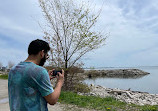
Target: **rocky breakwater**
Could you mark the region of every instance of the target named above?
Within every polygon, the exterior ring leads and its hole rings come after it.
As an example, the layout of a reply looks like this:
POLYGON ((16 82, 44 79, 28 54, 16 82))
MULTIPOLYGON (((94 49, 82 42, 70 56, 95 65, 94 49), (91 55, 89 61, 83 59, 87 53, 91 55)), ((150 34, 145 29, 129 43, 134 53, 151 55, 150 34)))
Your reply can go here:
POLYGON ((106 97, 113 97, 117 99, 127 103, 131 103, 139 105, 158 105, 158 94, 150 94, 145 92, 133 91, 127 90, 115 89, 107 88, 100 86, 95 86, 91 84, 90 86, 89 86, 91 90, 90 93, 85 94, 81 94, 84 95, 99 96, 103 98, 106 97))
MULTIPOLYGON (((126 90, 122 90, 117 88, 113 89, 100 86, 96 86, 92 84, 89 86, 91 90, 90 93, 84 94, 85 95, 97 96, 104 97, 113 97, 117 99, 127 103, 131 103, 139 105, 158 105, 158 94, 150 94, 146 92, 132 91, 130 89, 126 90)), ((137 69, 117 69, 113 70, 90 70, 85 72, 85 73, 88 78, 103 77, 121 78, 138 78, 146 75, 150 73, 146 72, 145 72, 141 70, 137 69)))
POLYGON ((89 70, 85 71, 85 73, 89 78, 98 77, 108 77, 123 78, 132 78, 130 77, 134 78, 138 78, 148 74, 150 73, 137 69, 115 69, 113 70, 89 70))

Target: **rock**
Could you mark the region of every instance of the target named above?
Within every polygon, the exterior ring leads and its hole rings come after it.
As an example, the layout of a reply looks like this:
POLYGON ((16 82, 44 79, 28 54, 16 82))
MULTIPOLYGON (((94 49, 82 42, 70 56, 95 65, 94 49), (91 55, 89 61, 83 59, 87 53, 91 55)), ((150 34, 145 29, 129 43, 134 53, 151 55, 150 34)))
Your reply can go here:
MULTIPOLYGON (((123 90, 117 88, 117 89, 106 88, 101 86, 94 86, 92 83, 89 87, 91 88, 91 92, 86 94, 86 95, 88 95, 99 96, 103 98, 106 97, 113 97, 121 101, 123 101, 127 103, 131 103, 139 105, 158 105, 158 94, 151 94, 144 92, 135 91, 123 90)), ((85 95, 85 94, 81 94, 84 95, 85 95)))

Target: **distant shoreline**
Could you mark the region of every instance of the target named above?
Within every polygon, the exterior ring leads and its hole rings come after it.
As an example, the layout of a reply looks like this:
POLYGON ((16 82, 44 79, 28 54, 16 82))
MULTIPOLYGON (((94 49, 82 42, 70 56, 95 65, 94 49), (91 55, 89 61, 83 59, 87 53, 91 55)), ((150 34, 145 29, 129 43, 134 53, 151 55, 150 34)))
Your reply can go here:
POLYGON ((158 68, 158 66, 135 66, 127 67, 119 66, 121 67, 117 66, 119 67, 88 67, 90 68, 86 67, 82 69, 87 70, 87 69, 90 70, 98 70, 111 69, 133 69, 137 68, 135 69, 144 68, 158 68))
POLYGON ((128 78, 132 77, 130 78, 135 78, 150 74, 149 72, 146 72, 142 70, 138 69, 110 69, 98 70, 100 69, 96 70, 95 69, 93 70, 86 70, 84 71, 84 75, 83 79, 89 78, 90 80, 90 78, 105 77, 117 77, 122 78, 120 77, 124 78, 128 78))

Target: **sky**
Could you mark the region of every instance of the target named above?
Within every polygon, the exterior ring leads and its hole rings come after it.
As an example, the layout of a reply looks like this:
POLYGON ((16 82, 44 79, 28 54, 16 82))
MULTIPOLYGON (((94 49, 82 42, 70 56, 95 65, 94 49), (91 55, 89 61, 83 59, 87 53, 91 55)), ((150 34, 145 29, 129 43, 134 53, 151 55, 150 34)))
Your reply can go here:
MULTIPOLYGON (((99 19, 96 28, 102 31, 104 35, 109 34, 105 42, 106 45, 99 48, 87 54, 80 60, 84 63, 84 67, 126 67, 149 66, 158 66, 158 6, 158 0, 92 0, 88 0, 94 2, 96 10, 102 6, 102 11, 99 19)), ((43 16, 37 0, 13 0, 15 1, 7 0, 1 0, 0 3, 0 62, 4 65, 2 66, 7 66, 9 61, 10 61, 16 64, 20 62, 25 60, 28 56, 27 51, 28 46, 31 41, 38 38, 43 40, 43 34, 38 22, 44 23, 43 16)))

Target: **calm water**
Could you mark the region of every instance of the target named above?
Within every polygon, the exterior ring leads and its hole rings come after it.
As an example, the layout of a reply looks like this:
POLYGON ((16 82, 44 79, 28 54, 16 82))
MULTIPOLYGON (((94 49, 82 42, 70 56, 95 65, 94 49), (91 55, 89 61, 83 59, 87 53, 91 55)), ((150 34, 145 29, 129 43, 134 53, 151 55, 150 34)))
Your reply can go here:
MULTIPOLYGON (((148 75, 144 76, 140 78, 109 78, 105 77, 107 78, 102 78, 88 79, 84 81, 85 83, 90 84, 100 85, 108 88, 117 88, 126 90, 130 88, 132 90, 137 91, 148 92, 154 94, 158 94, 158 67, 137 67, 137 69, 141 69, 142 70, 151 73, 148 75)), ((115 69, 119 69, 119 68, 112 68, 115 69)), ((124 69, 125 68, 121 68, 120 69, 124 69)), ((108 68, 103 68, 106 69, 108 68)))

